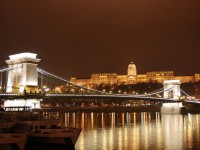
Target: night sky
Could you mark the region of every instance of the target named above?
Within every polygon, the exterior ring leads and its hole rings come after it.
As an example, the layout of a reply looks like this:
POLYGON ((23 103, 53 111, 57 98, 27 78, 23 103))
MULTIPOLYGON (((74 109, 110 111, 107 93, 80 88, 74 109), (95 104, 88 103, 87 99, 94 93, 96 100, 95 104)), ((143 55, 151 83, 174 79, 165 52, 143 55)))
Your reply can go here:
POLYGON ((81 78, 88 77, 93 73, 109 73, 126 74, 128 65, 132 59, 136 65, 139 75, 148 71, 173 70, 176 75, 192 75, 200 72, 200 0, 17 0, 0 0, 0 67, 6 67, 5 60, 9 58, 8 56, 14 54, 24 52, 31 52, 36 53, 41 60, 39 67, 60 76, 68 79, 73 76, 81 78))

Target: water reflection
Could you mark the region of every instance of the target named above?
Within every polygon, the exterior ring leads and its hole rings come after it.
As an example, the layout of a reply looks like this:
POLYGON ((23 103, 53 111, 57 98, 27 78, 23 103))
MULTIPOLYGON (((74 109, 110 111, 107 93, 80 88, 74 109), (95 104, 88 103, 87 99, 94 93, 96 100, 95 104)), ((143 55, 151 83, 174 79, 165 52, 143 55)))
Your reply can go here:
POLYGON ((162 133, 161 135, 163 143, 163 147, 171 149, 183 149, 184 142, 183 140, 184 136, 183 123, 183 116, 181 115, 175 114, 177 115, 165 114, 163 115, 162 116, 162 133))
MULTIPOLYGON (((76 146, 76 150, 86 150, 90 149, 101 150, 120 149, 137 150, 143 149, 147 150, 166 149, 172 150, 187 149, 200 149, 200 115, 198 114, 177 115, 154 113, 147 112, 139 113, 134 112, 132 113, 125 112, 121 113, 111 112, 113 113, 88 113, 68 112, 66 113, 54 113, 53 117, 60 117, 64 126, 77 127, 82 128, 82 132, 77 142, 76 146)), ((53 114, 46 114, 49 118, 53 114)))

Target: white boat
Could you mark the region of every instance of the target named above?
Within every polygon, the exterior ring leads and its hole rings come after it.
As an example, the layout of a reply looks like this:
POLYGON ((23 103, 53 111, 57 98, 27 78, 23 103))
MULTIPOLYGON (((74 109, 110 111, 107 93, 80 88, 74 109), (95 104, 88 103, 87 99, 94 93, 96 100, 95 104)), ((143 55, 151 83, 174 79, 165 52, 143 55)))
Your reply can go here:
POLYGON ((27 140, 28 136, 28 132, 23 132, 18 130, 14 130, 14 128, 13 128, 15 124, 14 122, 8 122, 4 120, 1 119, 0 122, 0 149, 15 149, 24 150, 27 140))
POLYGON ((48 146, 57 146, 61 147, 72 148, 74 147, 79 136, 81 131, 81 129, 77 128, 63 128, 59 127, 59 125, 60 121, 56 119, 44 119, 38 118, 38 116, 24 116, 20 118, 17 118, 16 121, 16 128, 21 129, 27 131, 29 131, 29 137, 27 143, 28 150, 29 149, 33 148, 33 146, 41 145, 48 146))

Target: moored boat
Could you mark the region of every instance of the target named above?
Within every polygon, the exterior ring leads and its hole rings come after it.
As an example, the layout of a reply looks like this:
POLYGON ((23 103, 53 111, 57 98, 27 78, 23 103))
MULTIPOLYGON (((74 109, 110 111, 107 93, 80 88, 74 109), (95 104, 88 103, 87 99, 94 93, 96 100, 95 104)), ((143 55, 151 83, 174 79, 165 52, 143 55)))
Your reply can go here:
POLYGON ((20 131, 21 130, 16 130, 13 128, 15 124, 14 122, 8 122, 4 120, 0 120, 0 149, 2 149, 2 150, 7 148, 8 149, 13 149, 24 150, 27 140, 28 136, 28 132, 20 131))
POLYGON ((62 128, 59 126, 60 122, 60 120, 56 119, 45 119, 34 115, 32 115, 28 116, 18 117, 16 120, 16 128, 24 130, 29 132, 29 137, 27 143, 27 149, 33 149, 34 147, 35 146, 40 145, 47 146, 56 146, 68 148, 72 148, 74 147, 79 136, 81 132, 81 129, 77 128, 72 128, 68 127, 66 128, 62 128))

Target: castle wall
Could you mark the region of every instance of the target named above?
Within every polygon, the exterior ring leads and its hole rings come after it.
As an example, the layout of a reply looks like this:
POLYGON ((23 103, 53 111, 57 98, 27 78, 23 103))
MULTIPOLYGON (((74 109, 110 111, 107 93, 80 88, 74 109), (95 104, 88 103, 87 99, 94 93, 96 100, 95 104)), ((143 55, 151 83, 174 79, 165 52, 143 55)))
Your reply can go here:
POLYGON ((195 82, 200 81, 200 74, 196 74, 193 76, 175 76, 173 71, 156 71, 148 72, 145 74, 137 74, 136 66, 132 62, 128 65, 127 74, 128 75, 118 75, 115 73, 109 73, 93 74, 92 73, 91 78, 85 79, 71 79, 72 82, 81 85, 86 85, 91 84, 91 85, 110 84, 128 84, 147 83, 162 83, 166 80, 179 80, 183 83, 195 82))

